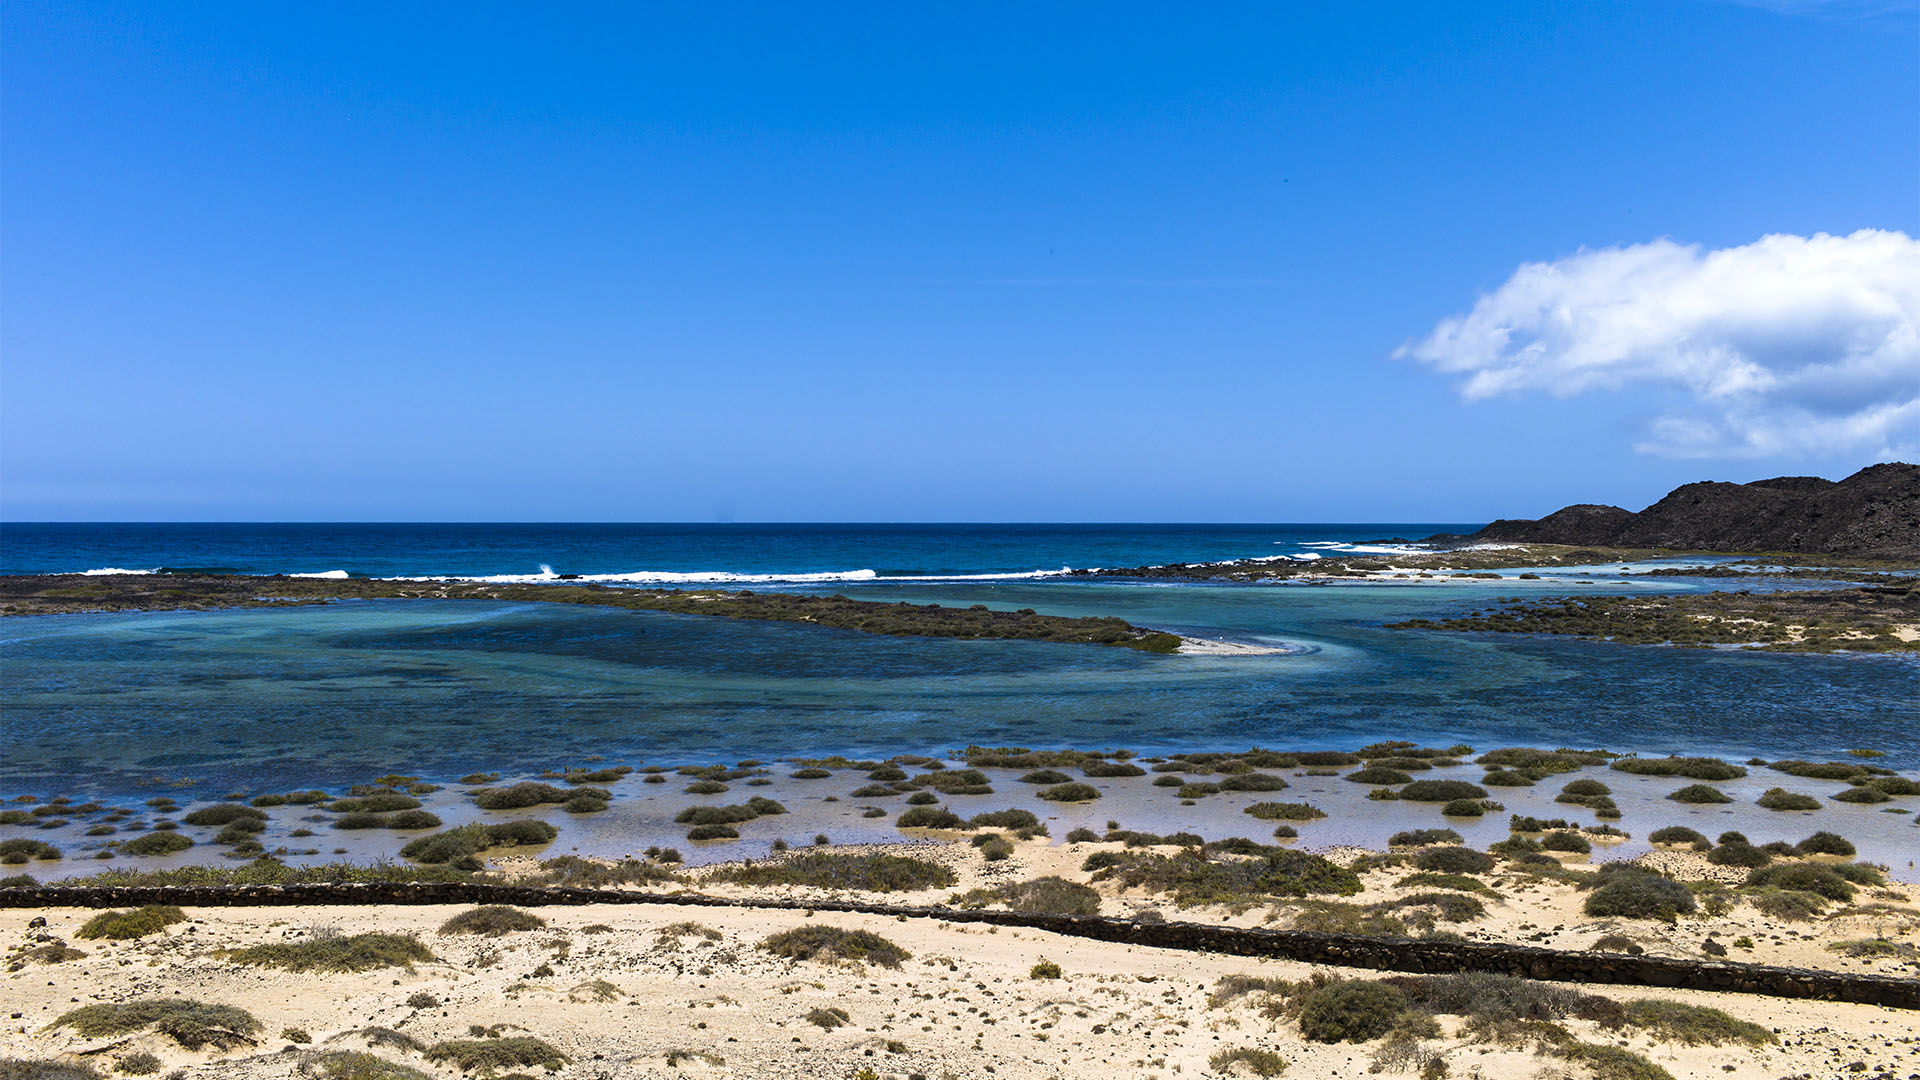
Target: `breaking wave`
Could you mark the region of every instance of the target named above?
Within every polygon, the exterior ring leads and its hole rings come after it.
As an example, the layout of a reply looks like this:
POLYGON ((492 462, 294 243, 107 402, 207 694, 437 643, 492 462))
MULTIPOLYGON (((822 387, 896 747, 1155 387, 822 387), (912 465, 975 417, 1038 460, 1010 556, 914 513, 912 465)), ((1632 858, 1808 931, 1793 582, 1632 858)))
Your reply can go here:
POLYGON ((1350 554, 1409 555, 1430 553, 1434 549, 1428 545, 1418 544, 1361 544, 1330 541, 1305 542, 1299 546, 1350 554))
POLYGON ((731 571, 638 571, 616 573, 561 574, 543 563, 537 573, 482 575, 431 575, 393 578, 388 580, 421 581, 459 581, 494 584, 534 584, 557 583, 655 585, 706 584, 744 585, 759 584, 819 584, 849 582, 918 582, 1027 580, 1068 575, 1073 572, 1070 568, 1013 572, 966 574, 882 574, 872 569, 835 571, 746 573, 731 571))

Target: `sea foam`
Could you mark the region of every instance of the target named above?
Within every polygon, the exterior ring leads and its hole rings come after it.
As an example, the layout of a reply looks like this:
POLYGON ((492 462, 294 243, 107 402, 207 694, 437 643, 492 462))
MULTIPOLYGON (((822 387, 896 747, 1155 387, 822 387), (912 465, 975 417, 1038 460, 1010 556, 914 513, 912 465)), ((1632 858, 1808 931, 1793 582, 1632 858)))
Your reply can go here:
POLYGON ((396 578, 391 580, 426 581, 464 581, 493 584, 587 583, 596 584, 762 584, 787 583, 797 584, 870 581, 878 579, 878 574, 870 569, 828 572, 798 573, 745 573, 726 571, 694 571, 690 572, 648 571, 563 576, 544 564, 537 573, 466 576, 454 575, 435 575, 396 578))
POLYGON ((421 581, 461 581, 492 584, 535 584, 560 583, 652 585, 711 584, 725 585, 854 583, 861 582, 919 582, 1029 580, 1062 576, 1073 573, 1073 568, 972 574, 882 575, 872 569, 834 571, 749 573, 732 571, 667 571, 651 570, 611 573, 588 573, 566 576, 556 573, 551 566, 543 564, 537 573, 463 576, 459 575, 433 575, 393 578, 388 580, 421 581))
POLYGON ((146 575, 151 575, 157 572, 150 569, 130 569, 113 567, 84 570, 82 576, 146 575))
POLYGON ((1360 544, 1330 541, 1304 542, 1302 546, 1354 554, 1403 555, 1427 554, 1433 550, 1430 546, 1418 544, 1360 544))

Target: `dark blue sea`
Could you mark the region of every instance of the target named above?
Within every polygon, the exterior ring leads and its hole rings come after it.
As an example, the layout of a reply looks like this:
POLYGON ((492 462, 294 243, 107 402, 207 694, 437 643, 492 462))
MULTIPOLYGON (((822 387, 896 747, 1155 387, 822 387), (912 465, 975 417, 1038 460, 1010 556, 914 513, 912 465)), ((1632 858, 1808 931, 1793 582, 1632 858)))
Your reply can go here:
POLYGON ((596 580, 665 584, 752 581, 803 583, 929 577, 1014 579, 1052 575, 1064 568, 1124 567, 1198 561, 1314 555, 1369 541, 1419 539, 1441 532, 1471 532, 1478 524, 830 524, 502 524, 0 523, 0 573, 70 573, 104 569, 262 574, 342 574, 358 577, 450 576, 529 579, 566 573, 596 580))
POLYGON ((1910 658, 1804 656, 1386 630, 1386 622, 1467 611, 1495 597, 1594 589, 1679 591, 1717 586, 1711 580, 1654 578, 1616 566, 1567 569, 1521 580, 1234 585, 1058 577, 1058 570, 1242 558, 1301 558, 1358 548, 1388 551, 1436 532, 1468 532, 1469 523, 1301 525, 839 525, 11 524, 0 526, 0 569, 8 573, 195 570, 395 577, 452 576, 536 581, 568 574, 617 583, 735 583, 886 599, 1110 615, 1195 636, 1287 648, 1271 656, 1157 656, 1088 646, 889 638, 802 626, 551 605, 466 601, 362 601, 280 610, 62 615, 0 621, 0 790, 112 794, 189 781, 202 791, 344 784, 391 771, 439 777, 573 765, 589 758, 668 763, 844 753, 938 752, 975 744, 1138 748, 1351 746, 1390 737, 1479 746, 1532 745, 1828 758, 1854 747, 1880 748, 1903 770, 1920 765, 1920 665, 1910 658))

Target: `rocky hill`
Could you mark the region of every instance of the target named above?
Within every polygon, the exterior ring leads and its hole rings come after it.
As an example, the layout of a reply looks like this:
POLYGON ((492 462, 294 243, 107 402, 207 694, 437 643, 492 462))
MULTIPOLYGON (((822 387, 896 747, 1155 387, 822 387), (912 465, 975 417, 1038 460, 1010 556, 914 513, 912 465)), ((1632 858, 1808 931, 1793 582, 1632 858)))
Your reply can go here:
POLYGON ((1903 463, 1872 465, 1838 482, 1816 477, 1783 477, 1746 483, 1702 482, 1685 485, 1638 513, 1612 506, 1585 504, 1569 506, 1540 519, 1497 520, 1473 536, 1472 540, 1633 547, 1654 547, 1710 551, 1771 551, 1920 559, 1920 466, 1903 463))

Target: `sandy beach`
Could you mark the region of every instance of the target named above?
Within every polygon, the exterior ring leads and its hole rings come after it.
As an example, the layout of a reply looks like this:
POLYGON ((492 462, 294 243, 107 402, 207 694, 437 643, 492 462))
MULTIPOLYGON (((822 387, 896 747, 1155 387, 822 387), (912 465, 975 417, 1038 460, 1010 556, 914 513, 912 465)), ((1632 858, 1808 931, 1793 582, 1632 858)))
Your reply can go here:
MULTIPOLYGON (((213 1077, 462 1075, 439 1045, 533 1038, 555 1051, 556 1076, 1050 1077, 1260 1075, 1273 1058, 1223 1058, 1243 1049, 1279 1055, 1288 1077, 1336 1077, 1363 1071, 1427 1075, 1655 1077, 1907 1075, 1920 1068, 1913 1013, 1875 1006, 1621 986, 1576 986, 1509 980, 1534 995, 1596 996, 1635 1010, 1646 1000, 1711 1008, 1765 1036, 1710 1044, 1631 1023, 1589 1004, 1537 1031, 1441 1011, 1404 1036, 1327 1043, 1306 1037, 1278 982, 1235 993, 1235 980, 1403 982, 1413 977, 1092 941, 1033 929, 813 911, 603 905, 530 909, 544 925, 491 936, 442 932, 465 907, 434 906, 194 908, 152 934, 123 941, 81 938, 93 910, 0 910, 7 1017, 0 1057, 81 1063, 105 1072, 147 1068, 213 1077), (191 1049, 152 1029, 88 1037, 58 1022, 74 1009, 158 999, 239 1006, 259 1025, 223 1044, 191 1049), (362 971, 289 971, 246 961, 232 950, 308 943, 377 932, 415 938, 429 956, 362 971), (765 947, 774 934, 819 926, 871 933, 907 954, 898 964, 777 956, 765 947), (1626 1050, 1663 1072, 1605 1071, 1610 1065, 1569 1061, 1545 1038, 1626 1050), (57 963, 38 960, 53 943, 83 952, 57 963)), ((1182 907, 1168 894, 1119 887, 1085 870, 1090 858, 1169 850, 1120 842, 1011 840, 1002 859, 936 833, 922 843, 819 849, 812 854, 904 857, 949 870, 952 885, 890 892, 717 881, 743 864, 718 862, 651 889, 690 890, 747 901, 851 899, 917 905, 946 903, 1039 878, 1090 884, 1103 915, 1321 929, 1383 911, 1432 932, 1564 949, 1638 949, 1655 956, 1708 957, 1912 978, 1920 914, 1914 885, 1876 885, 1810 919, 1772 916, 1745 900, 1671 920, 1589 916, 1579 885, 1506 867, 1450 883, 1478 912, 1431 903, 1433 874, 1356 848, 1329 849, 1331 862, 1358 868, 1362 889, 1349 895, 1182 907)), ((1641 862, 1699 886, 1746 877, 1690 851, 1660 850, 1641 862)), ((530 856, 496 859, 487 878, 539 878, 539 861, 530 856)))
MULTIPOLYGON (((433 907, 199 909, 158 934, 130 941, 78 941, 74 934, 93 912, 66 909, 0 912, 0 932, 10 953, 52 936, 89 954, 58 964, 18 964, 4 976, 9 1017, 0 1053, 14 1058, 80 1060, 104 1069, 142 1050, 194 1076, 307 1076, 327 1051, 360 1050, 432 1075, 455 1075, 415 1049, 468 1037, 474 1027, 539 1038, 570 1059, 561 1076, 860 1076, 1097 1076, 1249 1075, 1246 1065, 1215 1069, 1208 1062, 1223 1051, 1253 1046, 1285 1057, 1288 1076, 1335 1077, 1374 1067, 1381 1042, 1323 1044, 1302 1038, 1295 1023, 1263 1014, 1260 992, 1212 1007, 1224 979, 1382 978, 1379 974, 1099 943, 1028 930, 788 911, 605 908, 540 908, 545 927, 493 937, 440 934, 437 928, 462 909, 433 907), (88 1039, 49 1024, 78 1005, 155 997, 239 1005, 256 1017, 260 1031, 231 1049, 190 1051, 160 1034, 88 1039), (411 967, 333 974, 296 973, 229 962, 222 950, 371 931, 416 935, 434 956, 411 967), (813 924, 875 933, 912 954, 897 967, 776 958, 760 947, 770 935, 813 924), (826 1030, 807 1017, 835 1007, 848 1015, 826 1030), (1059 978, 1032 977, 1043 960, 1060 965, 1059 978)), ((1561 1025, 1581 1041, 1624 1046, 1676 1077, 1838 1075, 1855 1061, 1902 1076, 1920 1066, 1911 1013, 1868 1006, 1619 987, 1564 988, 1624 1001, 1652 999, 1708 1006, 1769 1029, 1778 1043, 1696 1047, 1575 1019, 1561 1025)), ((1695 952, 1705 933, 1753 936, 1756 959, 1834 964, 1825 939, 1899 921, 1909 942, 1917 920, 1911 888, 1881 905, 1906 909, 1806 928, 1750 915, 1706 926, 1622 927, 1652 950, 1695 952)), ((1493 904, 1475 934, 1577 947, 1615 926, 1580 916, 1566 894, 1527 888, 1493 904)), ((1564 1074, 1533 1048, 1475 1040, 1456 1017, 1440 1017, 1441 1036, 1420 1041, 1421 1053, 1448 1061, 1455 1074, 1513 1077, 1564 1074)), ((1030 846, 988 871, 976 858, 953 858, 967 885, 1055 872, 1105 845, 1030 846)), ((1371 881, 1356 903, 1394 895, 1392 884, 1371 881)), ((1140 902, 1115 896, 1102 907, 1126 911, 1140 902)))

